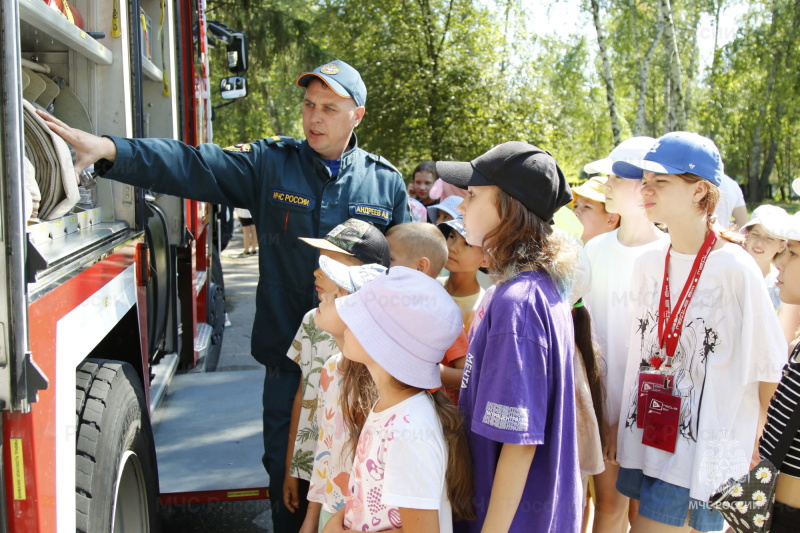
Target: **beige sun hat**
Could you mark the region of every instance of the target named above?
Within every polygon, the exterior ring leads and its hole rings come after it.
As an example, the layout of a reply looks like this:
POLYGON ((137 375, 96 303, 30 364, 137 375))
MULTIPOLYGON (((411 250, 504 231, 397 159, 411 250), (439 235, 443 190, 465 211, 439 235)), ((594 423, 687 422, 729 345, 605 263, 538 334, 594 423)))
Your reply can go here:
POLYGON ((605 203, 605 184, 608 178, 604 176, 594 176, 580 185, 573 188, 572 187, 573 199, 570 205, 574 203, 575 196, 578 195, 598 202, 605 203))

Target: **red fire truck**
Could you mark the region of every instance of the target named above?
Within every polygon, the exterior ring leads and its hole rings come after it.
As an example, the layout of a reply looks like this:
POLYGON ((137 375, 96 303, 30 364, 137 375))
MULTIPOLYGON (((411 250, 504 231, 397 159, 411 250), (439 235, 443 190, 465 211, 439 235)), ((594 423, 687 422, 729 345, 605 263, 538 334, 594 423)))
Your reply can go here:
MULTIPOLYGON (((45 207, 71 195, 66 179, 77 175, 63 163, 63 149, 35 124, 34 107, 42 107, 71 125, 97 133, 131 137, 167 137, 195 144, 211 141, 211 117, 208 39, 227 40, 229 68, 237 75, 247 67, 245 36, 205 20, 204 0, 4 0, 0 6, 0 174, 0 235, 4 248, 0 258, 0 399, 2 432, 0 529, 15 532, 85 531, 90 533, 158 530, 158 503, 183 503, 187 500, 165 492, 164 466, 157 460, 153 429, 160 401, 176 378, 212 368, 223 337, 224 293, 214 280, 215 206, 142 190, 82 173, 78 200, 63 213, 45 207)), ((238 75, 223 79, 220 89, 232 99, 246 94, 245 77, 238 75)), ((243 486, 217 499, 265 498, 264 487, 243 486)), ((162 416, 162 425, 188 414, 162 416)))

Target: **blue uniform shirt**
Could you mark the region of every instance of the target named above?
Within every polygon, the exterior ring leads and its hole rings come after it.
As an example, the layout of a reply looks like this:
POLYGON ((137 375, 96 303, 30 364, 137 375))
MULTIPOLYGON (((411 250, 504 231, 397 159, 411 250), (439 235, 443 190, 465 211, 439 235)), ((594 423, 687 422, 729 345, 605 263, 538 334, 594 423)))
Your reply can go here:
POLYGON ((259 264, 260 271, 251 348, 253 356, 264 365, 287 368, 287 364, 297 366, 285 356, 303 315, 313 307, 314 285, 313 272, 317 266, 318 250, 301 241, 297 237, 323 237, 337 225, 352 217, 371 222, 383 231, 393 225, 410 221, 406 189, 400 173, 384 159, 360 149, 353 134, 350 149, 342 155, 339 175, 333 177, 321 158, 303 141, 285 137, 274 137, 223 149, 210 143, 195 147, 170 139, 126 139, 110 137, 117 147, 116 160, 104 177, 158 192, 197 200, 249 209, 256 225, 260 249, 259 264))

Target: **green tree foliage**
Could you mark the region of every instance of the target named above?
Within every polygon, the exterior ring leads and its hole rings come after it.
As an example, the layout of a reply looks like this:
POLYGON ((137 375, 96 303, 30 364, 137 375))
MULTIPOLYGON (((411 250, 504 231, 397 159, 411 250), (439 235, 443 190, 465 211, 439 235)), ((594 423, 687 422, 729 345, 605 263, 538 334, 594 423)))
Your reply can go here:
MULTIPOLYGON (((240 0, 208 0, 206 13, 209 20, 218 20, 232 28, 246 33, 249 45, 248 96, 215 112, 214 129, 215 143, 225 145, 252 141, 275 134, 302 137, 301 106, 302 90, 294 86, 296 75, 329 58, 313 38, 313 16, 308 10, 308 1, 240 0)), ((213 75, 212 88, 218 79, 228 75, 225 49, 223 45, 211 50, 210 59, 213 75)), ((212 96, 214 107, 225 103, 214 89, 212 96)))
MULTIPOLYGON (((275 134, 302 136, 300 117, 301 90, 293 86, 297 74, 338 56, 360 69, 368 88, 367 115, 357 131, 362 146, 391 160, 407 176, 421 159, 471 159, 499 142, 522 139, 552 151, 573 183, 581 180, 583 163, 605 156, 614 147, 607 90, 591 14, 597 13, 605 35, 621 139, 636 134, 658 137, 685 122, 688 129, 711 136, 721 148, 728 173, 748 187, 751 201, 771 194, 770 183, 786 194, 789 182, 800 173, 797 58, 800 17, 800 0, 760 0, 751 2, 734 40, 716 48, 712 64, 700 62, 698 29, 702 20, 718 20, 732 0, 550 0, 551 11, 579 2, 586 16, 570 34, 532 33, 532 28, 543 29, 539 11, 519 0, 208 0, 208 16, 248 33, 251 56, 249 97, 219 110, 214 124, 216 141, 223 145, 275 134)), ((224 70, 224 53, 214 52, 212 72, 221 77, 224 70)))
POLYGON ((719 63, 714 79, 706 121, 725 150, 726 167, 729 174, 748 184, 748 200, 756 202, 771 194, 770 184, 777 186, 785 194, 791 181, 798 176, 798 146, 795 140, 799 125, 797 104, 800 78, 796 69, 800 32, 800 1, 776 0, 775 1, 754 3, 736 38, 721 51, 719 63))

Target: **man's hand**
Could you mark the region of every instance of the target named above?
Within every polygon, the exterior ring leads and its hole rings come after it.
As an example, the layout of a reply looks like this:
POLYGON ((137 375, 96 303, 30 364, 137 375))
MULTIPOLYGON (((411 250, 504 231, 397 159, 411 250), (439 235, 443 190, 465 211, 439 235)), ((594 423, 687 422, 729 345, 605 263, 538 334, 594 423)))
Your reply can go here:
POLYGON ((116 157, 116 147, 113 141, 107 138, 94 135, 71 127, 54 117, 42 111, 37 110, 38 115, 45 121, 52 131, 57 134, 75 149, 77 157, 74 166, 75 170, 79 173, 92 164, 101 159, 106 159, 113 162, 116 157))
POLYGON ((283 495, 284 503, 288 510, 293 513, 299 508, 299 486, 298 479, 292 476, 286 475, 284 479, 283 488, 283 495))

